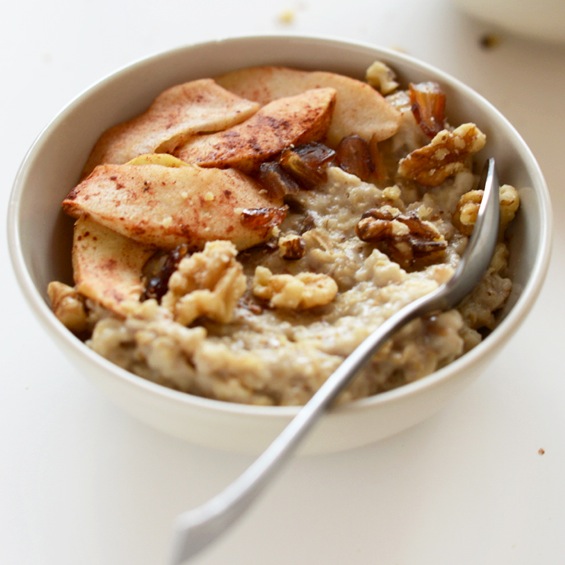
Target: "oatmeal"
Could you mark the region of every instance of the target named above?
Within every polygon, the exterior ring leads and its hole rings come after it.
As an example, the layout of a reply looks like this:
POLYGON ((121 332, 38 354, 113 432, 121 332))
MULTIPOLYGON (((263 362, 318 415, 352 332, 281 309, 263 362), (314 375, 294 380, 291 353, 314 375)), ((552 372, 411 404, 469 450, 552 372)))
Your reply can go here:
MULTIPOLYGON (((445 114, 445 96, 439 84, 428 82, 401 86, 389 67, 378 61, 367 71, 367 83, 332 73, 303 71, 278 67, 256 67, 176 86, 162 93, 143 115, 105 131, 89 156, 82 178, 63 201, 63 209, 75 219, 73 250, 74 283, 51 282, 48 291, 56 317, 100 355, 143 378, 188 393, 226 401, 266 405, 297 405, 305 403, 357 345, 400 308, 449 281, 471 235, 482 195, 476 188, 475 157, 489 142, 476 123, 451 124, 445 114)), ((501 228, 498 245, 489 269, 479 285, 458 308, 413 321, 391 338, 341 395, 340 402, 366 397, 418 380, 453 361, 478 344, 493 326, 511 291, 505 231, 519 209, 519 195, 513 186, 500 188, 501 228)))

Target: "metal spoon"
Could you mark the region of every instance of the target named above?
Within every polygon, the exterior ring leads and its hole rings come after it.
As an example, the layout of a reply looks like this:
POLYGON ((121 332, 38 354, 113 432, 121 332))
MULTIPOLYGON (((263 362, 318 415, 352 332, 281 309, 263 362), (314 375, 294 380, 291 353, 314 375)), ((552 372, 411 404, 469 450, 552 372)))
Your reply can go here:
POLYGON ((433 292, 418 299, 407 305, 392 316, 363 341, 344 361, 280 434, 249 468, 223 491, 201 506, 180 515, 176 520, 170 565, 179 565, 195 555, 219 536, 247 509, 273 474, 291 454, 301 440, 337 396, 389 337, 411 320, 431 312, 447 310, 457 305, 469 294, 481 279, 490 264, 497 240, 499 221, 499 184, 495 169, 494 158, 485 163, 478 187, 485 189, 472 236, 452 278, 433 292))

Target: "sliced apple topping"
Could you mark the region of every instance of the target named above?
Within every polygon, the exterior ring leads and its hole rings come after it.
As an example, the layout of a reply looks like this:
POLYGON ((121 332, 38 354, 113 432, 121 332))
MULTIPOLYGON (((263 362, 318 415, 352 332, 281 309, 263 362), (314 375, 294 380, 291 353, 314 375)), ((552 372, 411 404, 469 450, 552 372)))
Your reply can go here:
POLYGON ((165 153, 150 153, 140 155, 127 162, 128 165, 159 165, 176 168, 187 166, 188 164, 175 156, 165 153))
POLYGON ((143 244, 170 249, 184 243, 195 249, 201 249, 206 242, 220 239, 232 241, 238 249, 244 249, 262 242, 271 237, 272 229, 282 222, 285 214, 282 202, 270 199, 256 182, 237 170, 206 169, 191 165, 180 167, 166 167, 159 165, 102 165, 96 168, 91 175, 74 188, 63 202, 63 209, 70 215, 76 218, 87 215, 106 227, 143 244), (249 211, 260 210, 262 215, 274 209, 267 222, 247 222, 246 217, 249 211))
POLYGON ((245 120, 259 109, 259 105, 255 102, 241 98, 222 88, 210 79, 201 79, 171 87, 159 95, 146 111, 130 120, 112 127, 105 131, 95 145, 84 167, 84 175, 90 173, 97 165, 105 163, 122 164, 141 154, 157 152, 169 152, 189 137, 201 132, 221 131, 245 120))
POLYGON ((142 267, 155 250, 151 247, 144 245, 117 233, 86 216, 78 218, 75 225, 72 255, 76 291, 113 312, 122 315, 124 304, 133 301, 138 301, 143 291, 142 267))
POLYGON ((232 167, 248 172, 258 169, 261 163, 281 152, 290 145, 306 143, 324 138, 329 126, 335 99, 335 90, 331 88, 319 88, 291 96, 275 100, 262 107, 256 114, 244 122, 220 132, 193 137, 174 151, 175 155, 184 161, 206 167, 218 167, 223 168, 232 167))
POLYGON ((237 95, 264 105, 276 99, 298 94, 308 89, 330 87, 336 90, 336 103, 327 137, 330 145, 335 147, 343 137, 356 134, 368 141, 374 137, 379 141, 387 139, 396 133, 400 119, 399 112, 387 102, 379 92, 366 83, 346 76, 330 72, 316 71, 311 72, 283 67, 269 66, 262 66, 237 70, 216 78, 217 83, 237 95))
MULTIPOLYGON (((289 207, 293 214, 302 213, 300 191, 317 189, 327 181, 328 168, 335 165, 365 181, 376 184, 385 177, 380 145, 399 130, 402 112, 410 114, 429 138, 399 162, 398 176, 432 187, 464 167, 470 155, 484 146, 484 135, 471 123, 450 131, 445 128, 445 95, 435 83, 411 84, 406 94, 407 104, 401 111, 368 83, 335 73, 266 66, 238 70, 213 79, 199 79, 164 90, 143 113, 104 132, 93 149, 83 170, 84 176, 63 201, 63 210, 76 219, 73 246, 74 288, 56 282, 49 288, 54 307, 69 326, 77 329, 88 322, 88 301, 92 301, 118 316, 126 316, 133 301, 157 300, 185 325, 202 316, 224 323, 231 319, 235 305, 244 292, 244 277, 236 259, 238 252, 263 244, 288 262, 302 259, 307 247, 299 233, 280 233, 289 207), (233 294, 227 309, 221 309, 228 292, 233 294), (215 262, 224 266, 214 275, 210 265, 215 262), (211 280, 199 280, 210 269, 211 280)), ((301 275, 275 274, 258 266, 251 292, 274 308, 310 309, 330 303, 337 294, 337 285, 329 276, 308 273, 301 275)), ((362 241, 382 240, 381 217, 360 220, 357 231, 362 241)), ((371 76, 380 83, 386 68, 373 68, 371 76)))

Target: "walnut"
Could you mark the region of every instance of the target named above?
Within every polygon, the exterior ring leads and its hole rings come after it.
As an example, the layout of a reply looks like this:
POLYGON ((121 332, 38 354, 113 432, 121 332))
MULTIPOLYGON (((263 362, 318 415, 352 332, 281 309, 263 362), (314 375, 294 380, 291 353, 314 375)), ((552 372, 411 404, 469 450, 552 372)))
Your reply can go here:
POLYGON ((231 242, 219 240, 207 243, 203 251, 183 258, 169 280, 169 290, 162 298, 162 305, 172 313, 176 321, 187 326, 200 317, 205 317, 223 323, 228 323, 232 320, 234 311, 238 301, 246 290, 246 281, 241 264, 236 259, 237 249, 231 242))
POLYGON ((415 213, 403 214, 397 210, 389 207, 383 207, 379 209, 372 209, 366 212, 356 226, 356 234, 361 240, 372 243, 382 252, 405 269, 418 269, 433 263, 439 262, 443 259, 447 243, 435 226, 430 222, 422 220, 415 213))
POLYGON ((513 186, 505 184, 500 187, 500 198, 501 216, 500 220, 501 226, 501 230, 504 231, 508 225, 514 218, 520 205, 520 198, 517 191, 513 186))
POLYGON ((49 283, 47 291, 54 314, 69 330, 76 334, 80 334, 88 329, 88 317, 84 302, 84 298, 77 292, 75 288, 60 282, 55 281, 49 283))
POLYGON ((458 230, 464 235, 468 236, 472 233, 477 217, 483 194, 483 190, 472 190, 465 193, 460 197, 453 215, 453 223, 458 230))
POLYGON ((384 63, 380 61, 376 61, 366 70, 366 81, 374 88, 378 90, 382 95, 387 95, 393 92, 398 88, 399 84, 396 80, 396 76, 393 70, 384 63))
POLYGON ((329 275, 306 272, 302 272, 297 275, 283 274, 275 275, 266 267, 257 266, 253 282, 253 294, 259 298, 269 301, 269 307, 298 310, 303 310, 325 305, 330 303, 336 296, 338 289, 336 282, 329 275))
MULTIPOLYGON (((483 194, 482 190, 473 190, 465 193, 460 197, 453 216, 453 222, 462 234, 469 236, 472 232, 475 224, 483 194)), ((515 188, 510 185, 502 185, 499 190, 500 208, 500 234, 504 234, 507 226, 513 220, 520 205, 520 198, 515 188)))
POLYGON ((467 168, 467 160, 470 155, 479 151, 483 148, 486 142, 486 136, 472 123, 462 125, 452 131, 444 130, 440 132, 426 145, 413 151, 399 162, 398 175, 430 187, 437 186, 444 182, 447 178, 467 168))
POLYGON ((292 234, 280 238, 278 242, 279 252, 282 258, 288 260, 298 260, 305 256, 306 246, 303 238, 296 234, 292 234))

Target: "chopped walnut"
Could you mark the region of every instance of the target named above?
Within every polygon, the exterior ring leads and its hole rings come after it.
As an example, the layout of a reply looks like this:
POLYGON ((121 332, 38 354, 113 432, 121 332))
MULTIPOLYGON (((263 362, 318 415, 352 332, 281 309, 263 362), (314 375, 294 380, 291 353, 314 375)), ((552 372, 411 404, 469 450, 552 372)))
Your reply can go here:
POLYGON ((467 168, 467 160, 469 156, 481 150, 486 142, 486 136, 473 124, 464 124, 452 131, 444 130, 440 132, 426 145, 413 151, 406 157, 399 162, 398 172, 400 176, 413 180, 425 186, 431 187, 440 185, 449 177, 467 168))
POLYGON ((80 334, 88 329, 88 318, 83 297, 77 292, 75 288, 60 282, 55 281, 49 283, 47 290, 48 296, 51 302, 52 309, 56 317, 71 331, 76 334, 80 334))
POLYGON ((483 194, 483 190, 472 190, 463 194, 458 201, 453 217, 453 223, 462 234, 468 236, 472 233, 477 217, 483 194))
POLYGON ((286 309, 303 310, 325 305, 330 303, 336 296, 338 289, 336 282, 329 275, 307 272, 303 272, 296 275, 285 274, 275 275, 266 267, 257 266, 253 282, 253 294, 259 298, 269 301, 270 307, 286 309))
POLYGON ((296 234, 292 234, 281 237, 278 242, 279 252, 282 258, 288 260, 298 260, 305 256, 306 246, 303 238, 296 234))
POLYGON ((200 317, 205 317, 223 323, 228 323, 232 320, 235 307, 246 289, 246 281, 241 264, 236 259, 237 252, 236 248, 231 242, 219 240, 207 243, 203 251, 183 258, 169 280, 169 290, 162 298, 162 305, 172 313, 176 321, 187 326, 200 317))
MULTIPOLYGON (((472 190, 463 194, 460 198, 453 216, 453 222, 462 234, 469 236, 472 232, 475 224, 483 194, 482 190, 472 190)), ((500 208, 500 233, 503 234, 509 223, 513 220, 520 205, 520 198, 515 188, 510 185, 502 185, 499 190, 500 208)))
POLYGON ((392 208, 386 206, 379 209, 372 209, 365 213, 356 226, 356 234, 361 240, 375 244, 378 249, 387 255, 405 269, 418 269, 430 264, 439 262, 443 259, 447 243, 443 237, 433 224, 420 218, 414 214, 403 214, 392 208))
POLYGON ((376 61, 370 65, 366 72, 366 81, 374 88, 378 90, 382 95, 387 95, 393 92, 398 88, 399 84, 396 80, 396 76, 392 69, 384 63, 380 61, 376 61))
POLYGON ((500 219, 501 227, 500 225, 502 231, 506 230, 507 226, 514 218, 520 205, 520 197, 515 187, 505 184, 500 187, 500 199, 501 215, 500 219))

